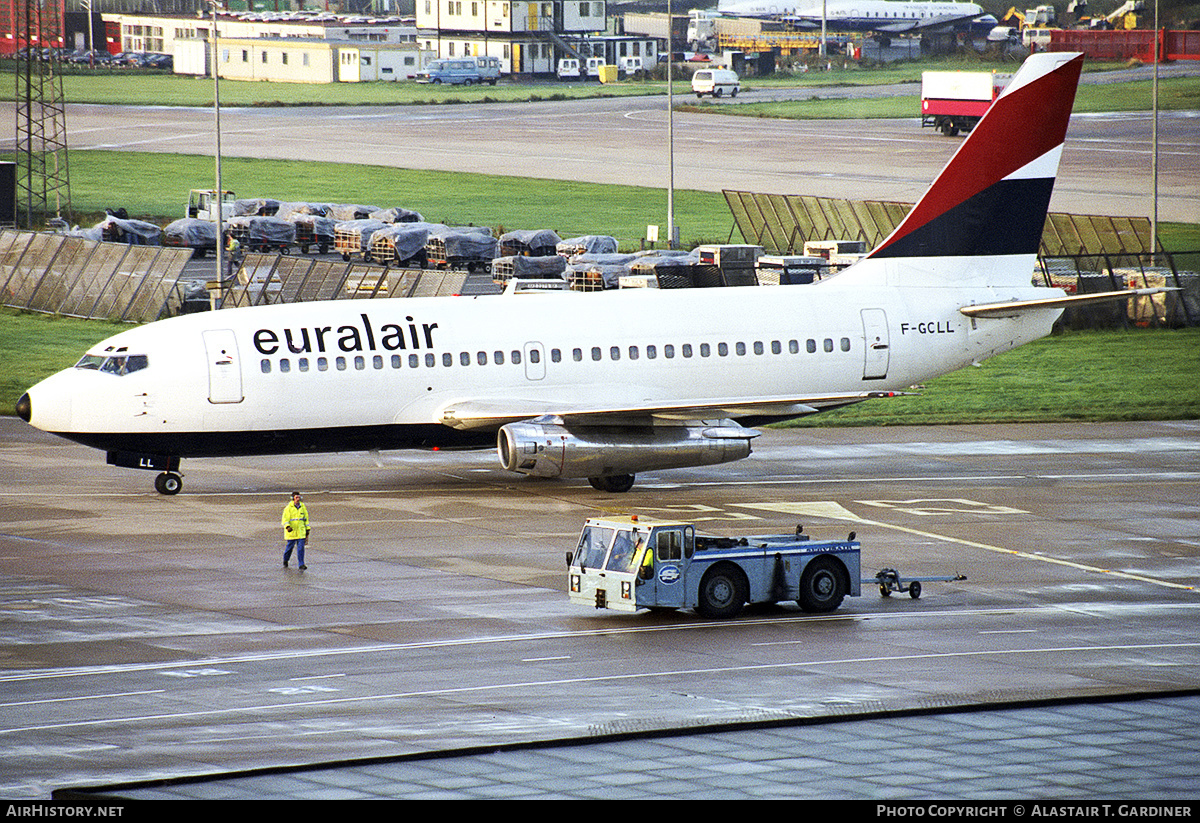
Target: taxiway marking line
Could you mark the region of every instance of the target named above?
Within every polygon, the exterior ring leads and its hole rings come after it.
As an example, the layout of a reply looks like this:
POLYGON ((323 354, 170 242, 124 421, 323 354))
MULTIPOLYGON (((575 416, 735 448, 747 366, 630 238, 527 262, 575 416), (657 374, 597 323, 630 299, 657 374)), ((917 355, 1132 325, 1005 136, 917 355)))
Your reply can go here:
MULTIPOLYGON (((876 527, 1007 555, 1057 565, 1091 573, 1104 574, 1163 587, 1186 591, 1197 591, 1198 587, 1150 577, 1032 553, 898 525, 862 518, 835 502, 811 502, 795 504, 796 511, 807 515, 845 521, 860 525, 876 527)), ((746 503, 733 505, 739 508, 762 509, 773 511, 789 512, 793 507, 786 504, 761 504, 746 503)))
MULTIPOLYGON (((90 666, 0 674, 0 683, 8 683, 149 671, 169 671, 175 669, 190 669, 201 665, 233 667, 238 664, 325 658, 434 649, 448 649, 467 646, 609 637, 650 633, 705 631, 757 625, 798 624, 811 622, 886 621, 936 618, 941 617, 958 620, 965 616, 1019 616, 1061 611, 1069 605, 1060 604, 1051 606, 982 608, 904 613, 850 613, 803 615, 789 615, 785 618, 750 618, 743 616, 729 620, 689 622, 658 626, 597 627, 580 630, 422 641, 306 650, 292 650, 207 659, 90 666)), ((1200 609, 1200 603, 1158 604, 1157 610, 1200 609)), ((1088 616, 1095 616, 1081 607, 1075 612, 1088 616)), ((1121 611, 1120 607, 1106 607, 1106 613, 1121 611)), ((1145 604, 1138 604, 1133 610, 1142 610, 1145 604)))
POLYGON ((1006 649, 954 652, 945 652, 839 659, 821 659, 780 663, 770 663, 592 676, 445 688, 307 701, 264 704, 197 711, 101 718, 0 729, 0 735, 25 732, 173 720, 181 720, 258 713, 280 709, 291 710, 350 704, 443 697, 452 695, 552 688, 582 684, 631 682, 671 677, 690 677, 761 671, 784 671, 823 666, 893 665, 902 662, 936 660, 1064 654, 1194 649, 1200 647, 1200 642, 1057 647, 1040 649, 1006 649))
POLYGON ((147 690, 117 693, 102 694, 57 698, 53 698, 5 703, 0 703, 0 708, 6 708, 47 704, 52 703, 63 703, 87 700, 106 699, 121 697, 153 695, 165 693, 166 689, 156 689, 154 690, 147 690))
POLYGON ((1184 591, 1196 591, 1198 587, 1112 569, 1108 569, 1058 558, 1021 551, 960 538, 956 538, 916 529, 874 521, 863 520, 858 522, 914 535, 958 544, 983 550, 1075 569, 1086 572, 1109 575, 1121 578, 1184 591))

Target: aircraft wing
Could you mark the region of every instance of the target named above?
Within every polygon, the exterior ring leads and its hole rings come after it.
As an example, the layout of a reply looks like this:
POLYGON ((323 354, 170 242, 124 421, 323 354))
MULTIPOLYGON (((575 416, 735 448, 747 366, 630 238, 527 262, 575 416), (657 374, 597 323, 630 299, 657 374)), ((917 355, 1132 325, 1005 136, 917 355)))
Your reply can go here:
POLYGON ((585 405, 556 402, 546 399, 465 399, 448 404, 442 408, 438 422, 456 429, 494 428, 516 421, 551 416, 562 418, 563 422, 595 425, 650 424, 656 420, 667 421, 707 420, 753 416, 776 417, 797 417, 878 397, 898 396, 898 392, 859 392, 842 394, 827 394, 799 397, 760 397, 695 400, 669 403, 654 402, 607 405, 585 405))
POLYGON ((1031 300, 1005 302, 964 306, 959 309, 960 313, 969 317, 1013 317, 1027 311, 1063 308, 1101 302, 1107 302, 1141 296, 1155 295, 1177 290, 1173 288, 1163 287, 1124 290, 1078 295, 1073 295, 1031 300))

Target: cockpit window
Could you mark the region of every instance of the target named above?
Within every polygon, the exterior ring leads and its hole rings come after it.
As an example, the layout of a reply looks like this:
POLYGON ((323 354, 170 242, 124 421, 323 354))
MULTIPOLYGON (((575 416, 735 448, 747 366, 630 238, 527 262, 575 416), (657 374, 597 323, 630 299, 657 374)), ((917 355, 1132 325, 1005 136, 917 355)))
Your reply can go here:
POLYGON ((76 364, 75 368, 99 370, 104 373, 120 375, 125 375, 148 368, 148 355, 128 355, 122 354, 113 356, 86 355, 76 364))
POLYGON ((82 369, 99 369, 105 360, 105 356, 87 354, 83 356, 80 361, 75 364, 75 368, 82 369))

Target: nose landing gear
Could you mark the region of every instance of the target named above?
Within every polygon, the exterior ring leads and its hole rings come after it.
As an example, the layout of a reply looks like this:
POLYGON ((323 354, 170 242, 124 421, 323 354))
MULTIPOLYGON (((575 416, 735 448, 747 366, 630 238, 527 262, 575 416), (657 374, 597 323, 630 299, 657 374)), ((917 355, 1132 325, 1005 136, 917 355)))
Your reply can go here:
POLYGON ((161 494, 170 496, 178 494, 182 488, 182 478, 179 474, 172 472, 163 472, 156 477, 155 482, 155 489, 161 494))

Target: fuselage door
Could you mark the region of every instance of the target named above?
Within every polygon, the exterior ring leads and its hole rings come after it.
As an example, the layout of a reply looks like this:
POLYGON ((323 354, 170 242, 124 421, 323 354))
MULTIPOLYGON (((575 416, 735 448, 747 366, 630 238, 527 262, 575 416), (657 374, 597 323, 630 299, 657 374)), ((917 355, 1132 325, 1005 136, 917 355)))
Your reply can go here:
POLYGON ((540 380, 544 378, 546 373, 545 358, 543 346, 540 342, 527 342, 524 346, 524 356, 526 375, 528 380, 540 380))
POLYGON ((653 580, 644 582, 643 585, 654 585, 655 603, 659 606, 681 608, 686 606, 687 585, 684 578, 685 558, 690 559, 694 542, 694 528, 690 526, 659 530, 654 535, 654 544, 647 549, 655 552, 653 567, 653 580))
POLYGON ((863 380, 876 380, 886 378, 890 360, 890 349, 886 313, 881 309, 862 309, 861 314, 864 331, 865 350, 863 380))
POLYGON ((243 399, 243 391, 241 373, 235 337, 233 330, 211 330, 203 332, 208 368, 209 390, 209 401, 214 404, 225 403, 240 403, 243 399))

